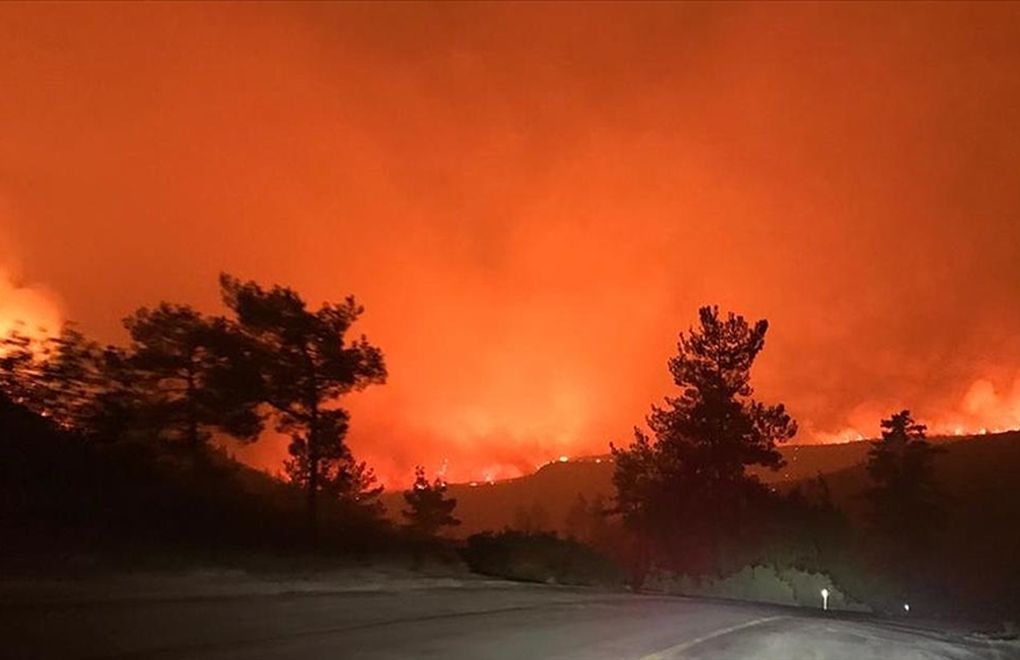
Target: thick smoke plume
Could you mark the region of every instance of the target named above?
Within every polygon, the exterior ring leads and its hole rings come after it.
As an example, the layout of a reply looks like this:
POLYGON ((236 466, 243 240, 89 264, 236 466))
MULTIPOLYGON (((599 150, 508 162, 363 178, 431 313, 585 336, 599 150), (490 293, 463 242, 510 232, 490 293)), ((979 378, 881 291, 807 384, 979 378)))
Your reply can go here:
MULTIPOLYGON (((506 476, 562 455, 604 452, 609 441, 625 441, 652 403, 671 391, 664 363, 703 303, 770 320, 771 328, 755 380, 762 399, 786 402, 802 424, 801 442, 828 441, 875 433, 881 417, 905 406, 942 433, 1018 425, 1016 379, 1020 364, 1020 184, 1020 6, 1011 4, 869 5, 652 4, 640 5, 49 5, 0 7, 0 186, 19 210, 2 228, 16 240, 24 277, 52 285, 83 329, 110 341, 122 338, 118 319, 138 306, 167 298, 219 310, 215 276, 221 271, 294 286, 314 304, 352 292, 368 307, 362 329, 387 352, 391 383, 353 398, 352 444, 391 481, 408 481, 417 462, 436 469, 447 460, 451 481, 506 476)), ((283 442, 248 449, 251 461, 278 464, 283 442)))

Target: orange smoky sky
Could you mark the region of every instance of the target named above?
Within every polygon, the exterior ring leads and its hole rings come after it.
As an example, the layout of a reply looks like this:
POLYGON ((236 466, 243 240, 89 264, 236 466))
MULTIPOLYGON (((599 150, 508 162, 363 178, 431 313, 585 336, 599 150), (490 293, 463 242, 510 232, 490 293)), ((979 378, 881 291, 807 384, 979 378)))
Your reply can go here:
MULTIPOLYGON (((942 431, 1020 426, 1020 4, 220 4, 5 4, 0 12, 0 314, 72 319, 103 341, 123 341, 119 320, 138 306, 166 299, 218 311, 217 273, 292 285, 314 303, 353 293, 368 307, 360 328, 387 353, 390 383, 351 397, 353 448, 392 483, 408 481, 416 462, 434 470, 448 459, 453 480, 510 476, 559 455, 604 452, 610 440, 626 442, 651 403, 670 391, 665 361, 701 304, 714 303, 773 324, 755 376, 760 396, 788 403, 801 425, 800 442, 828 441, 875 433, 880 416, 904 405, 942 431)), ((280 439, 268 439, 243 453, 248 460, 274 470, 284 450, 280 439)))

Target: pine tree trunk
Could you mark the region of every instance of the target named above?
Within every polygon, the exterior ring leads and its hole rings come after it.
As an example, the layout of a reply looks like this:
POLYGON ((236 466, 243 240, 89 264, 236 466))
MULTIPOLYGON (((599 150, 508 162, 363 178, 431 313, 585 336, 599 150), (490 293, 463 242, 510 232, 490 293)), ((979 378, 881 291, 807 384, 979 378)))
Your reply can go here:
POLYGON ((313 544, 317 542, 318 530, 318 501, 319 479, 319 465, 320 461, 318 449, 318 409, 313 406, 310 420, 308 438, 308 467, 309 471, 307 483, 308 488, 307 493, 307 520, 309 539, 313 544))
POLYGON ((196 391, 195 374, 193 368, 189 367, 187 371, 186 384, 186 394, 187 400, 186 405, 187 413, 187 418, 186 441, 189 449, 193 456, 197 460, 199 455, 200 443, 198 418, 198 414, 196 404, 196 391))

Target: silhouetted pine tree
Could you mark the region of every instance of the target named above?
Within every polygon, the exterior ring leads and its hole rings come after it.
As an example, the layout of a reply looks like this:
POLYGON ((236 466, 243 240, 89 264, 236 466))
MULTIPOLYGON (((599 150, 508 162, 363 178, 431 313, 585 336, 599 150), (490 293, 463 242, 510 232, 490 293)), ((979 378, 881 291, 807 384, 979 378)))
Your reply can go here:
POLYGON ((666 398, 665 407, 654 406, 647 420, 654 438, 635 428, 635 442, 627 449, 612 448, 616 459, 614 482, 617 488, 617 507, 628 526, 652 545, 636 553, 647 561, 654 550, 668 560, 693 570, 713 569, 722 561, 727 539, 735 538, 752 523, 747 510, 767 492, 747 471, 748 466, 780 467, 783 462, 775 444, 793 438, 797 427, 782 404, 769 406, 754 400, 749 371, 763 347, 768 324, 764 319, 750 325, 743 317, 731 314, 721 319, 717 307, 700 308, 700 326, 680 335, 677 355, 669 360, 669 369, 681 394, 666 398))
POLYGON ((104 351, 98 344, 89 340, 70 324, 66 324, 59 335, 35 339, 16 330, 0 341, 0 388, 11 401, 51 420, 62 428, 88 432, 95 413, 95 401, 105 391, 104 351))
POLYGON ((143 398, 135 401, 138 416, 154 427, 160 437, 195 452, 204 449, 214 428, 243 440, 254 441, 262 427, 255 410, 258 390, 250 385, 258 376, 245 368, 252 368, 245 358, 241 337, 231 331, 224 318, 207 317, 187 306, 164 303, 152 308, 141 308, 123 322, 132 340, 125 357, 120 363, 125 374, 129 373, 134 389, 143 398))
POLYGON ((427 537, 435 536, 442 528, 456 526, 462 522, 452 515, 457 503, 456 499, 446 497, 447 486, 443 479, 437 478, 431 482, 427 479, 423 466, 417 466, 415 472, 415 481, 411 488, 404 492, 403 496, 409 508, 402 511, 403 516, 407 519, 407 528, 416 535, 427 537))
POLYGON ((926 441, 926 427, 913 419, 907 409, 881 421, 882 438, 872 444, 866 468, 873 484, 867 492, 873 528, 880 534, 897 563, 913 563, 912 557, 922 557, 934 534, 944 521, 944 512, 941 505, 942 496, 934 480, 934 459, 941 450, 926 441))
POLYGON ((221 286, 225 304, 237 315, 233 330, 243 339, 251 374, 257 374, 257 396, 275 420, 276 430, 289 435, 291 460, 285 464, 290 478, 305 490, 310 531, 314 534, 317 527, 320 494, 326 491, 345 494, 334 485, 354 481, 349 471, 357 468, 344 441, 350 416, 337 403, 347 393, 385 382, 386 374, 382 353, 363 337, 349 342, 346 335, 364 309, 350 296, 341 304, 323 304, 318 310, 310 311, 301 297, 292 289, 276 286, 266 290, 254 282, 242 282, 228 275, 221 275, 221 286))

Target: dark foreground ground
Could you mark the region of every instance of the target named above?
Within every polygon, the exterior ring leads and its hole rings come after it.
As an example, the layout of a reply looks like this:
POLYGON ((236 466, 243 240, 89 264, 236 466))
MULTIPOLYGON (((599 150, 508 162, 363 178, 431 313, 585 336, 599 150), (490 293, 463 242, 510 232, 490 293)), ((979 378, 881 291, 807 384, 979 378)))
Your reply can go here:
POLYGON ((828 659, 840 660, 950 658, 1020 658, 1020 646, 957 632, 942 632, 903 621, 893 622, 766 606, 524 585, 464 577, 425 578, 415 575, 364 571, 305 579, 251 578, 243 574, 197 573, 175 577, 140 576, 69 581, 7 580, 0 583, 0 657, 16 659, 55 658, 337 659, 342 658, 587 658, 750 658, 763 660, 828 659))

